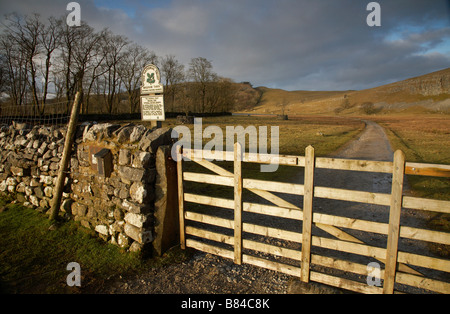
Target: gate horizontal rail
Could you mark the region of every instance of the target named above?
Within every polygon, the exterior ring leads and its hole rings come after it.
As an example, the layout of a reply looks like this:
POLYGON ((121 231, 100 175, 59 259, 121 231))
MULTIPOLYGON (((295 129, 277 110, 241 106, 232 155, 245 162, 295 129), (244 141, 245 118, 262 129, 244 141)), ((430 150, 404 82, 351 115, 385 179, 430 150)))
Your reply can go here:
POLYGON ((399 150, 394 154, 394 162, 355 160, 315 157, 313 148, 309 147, 303 156, 275 156, 268 154, 257 154, 241 152, 241 146, 236 142, 234 152, 214 152, 177 147, 178 185, 179 197, 180 237, 182 248, 189 247, 234 260, 236 264, 247 263, 299 277, 304 281, 315 281, 362 293, 394 293, 394 284, 402 284, 442 293, 450 293, 450 283, 425 276, 421 268, 450 273, 450 260, 398 250, 399 238, 446 245, 450 245, 450 233, 400 225, 400 210, 404 208, 450 214, 450 202, 402 195, 404 174, 443 177, 450 177, 450 166, 405 162, 403 153, 399 150), (315 168, 370 172, 390 173, 393 177, 391 193, 376 193, 318 186, 314 185, 314 172, 315 168), (314 212, 312 204, 315 198, 322 198, 386 206, 390 208, 389 222, 379 222, 314 212), (305 167, 304 184, 299 184, 242 178, 242 162, 269 163, 277 162, 281 165, 305 167), (311 247, 372 258, 386 265, 373 277, 383 284, 378 286, 311 269, 311 264, 366 277, 370 275, 367 265, 354 261, 318 254, 311 251, 311 247), (254 224, 242 220, 242 212, 299 221, 303 232, 298 232, 254 224), (234 199, 223 198, 184 192, 184 181, 234 187, 234 199), (379 247, 365 243, 342 229, 350 229, 385 236, 388 247, 379 247), (189 204, 207 205, 233 213, 234 218, 230 219, 192 211, 188 208, 189 204), (208 169, 215 174, 208 174, 183 171, 183 157, 208 169), (295 247, 284 247, 247 238, 246 233, 293 243, 295 247), (242 201, 242 189, 246 189, 269 201, 272 205, 242 201), (249 250, 289 259, 297 262, 300 266, 271 260, 249 254, 249 250), (283 199, 274 193, 283 193, 303 196, 304 202, 298 206, 283 199), (234 174, 208 160, 214 159, 234 162, 234 174), (329 233, 333 238, 316 235, 313 229, 308 228, 308 224, 329 233), (204 224, 229 230, 225 232, 208 230, 204 224), (186 225, 186 221, 200 223, 200 225, 186 225), (205 243, 201 239, 210 240, 205 243))

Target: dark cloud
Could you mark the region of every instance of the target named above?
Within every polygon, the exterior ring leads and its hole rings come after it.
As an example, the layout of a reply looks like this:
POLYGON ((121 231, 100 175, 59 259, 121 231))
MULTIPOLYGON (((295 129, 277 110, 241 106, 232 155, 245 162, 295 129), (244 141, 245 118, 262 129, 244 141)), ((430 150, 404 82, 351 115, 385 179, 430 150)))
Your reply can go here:
MULTIPOLYGON (((186 65, 191 58, 201 56, 212 61, 216 73, 240 81, 250 81, 255 85, 293 89, 328 90, 363 89, 446 68, 450 66, 450 30, 448 0, 387 0, 377 1, 381 6, 381 27, 369 27, 366 23, 368 1, 352 0, 245 0, 227 1, 219 0, 123 1, 102 1, 84 0, 79 2, 82 9, 82 19, 97 28, 109 27, 113 32, 122 34, 154 51, 159 55, 174 54, 186 65)), ((49 0, 5 2, 0 2, 0 11, 4 13, 14 10, 22 14, 37 11, 45 17, 49 15, 59 16, 66 14, 64 1, 49 0)))

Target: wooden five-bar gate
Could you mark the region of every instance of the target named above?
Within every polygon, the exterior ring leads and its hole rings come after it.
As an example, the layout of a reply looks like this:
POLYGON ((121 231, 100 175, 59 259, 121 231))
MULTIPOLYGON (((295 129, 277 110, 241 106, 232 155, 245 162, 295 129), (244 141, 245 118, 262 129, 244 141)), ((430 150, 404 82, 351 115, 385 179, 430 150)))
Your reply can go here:
POLYGON ((248 153, 243 152, 240 145, 236 142, 233 152, 210 152, 201 150, 177 148, 178 187, 181 248, 189 247, 234 260, 236 264, 247 263, 299 277, 302 282, 314 281, 362 293, 394 293, 394 285, 404 285, 441 293, 450 293, 449 273, 450 261, 446 258, 408 252, 399 250, 399 238, 403 238, 450 246, 450 233, 402 225, 400 221, 401 208, 450 214, 450 201, 434 200, 403 195, 404 174, 450 177, 450 166, 405 162, 404 152, 396 151, 393 162, 373 161, 315 157, 313 146, 306 147, 305 156, 278 156, 248 153), (391 193, 379 193, 318 186, 314 184, 314 173, 317 168, 367 172, 376 172, 392 174, 391 193), (314 198, 322 198, 386 206, 389 210, 389 219, 385 223, 326 214, 313 211, 314 198), (242 178, 242 162, 271 163, 304 168, 304 184, 288 183, 242 178), (227 186, 234 188, 234 199, 195 194, 184 191, 185 181, 227 186), (295 221, 301 226, 301 232, 259 225, 242 219, 245 212, 272 217, 279 217, 295 221), (367 244, 343 229, 351 229, 385 236, 387 246, 381 247, 367 244), (344 258, 319 253, 321 249, 343 252, 343 256, 352 255, 365 256, 385 266, 378 269, 369 267, 365 264, 344 258), (232 210, 232 219, 213 215, 214 211, 200 213, 189 209, 193 203, 232 210), (210 174, 184 171, 183 158, 193 161, 209 170, 210 174), (271 205, 243 201, 243 188, 270 202, 271 205), (302 204, 293 204, 273 193, 285 193, 304 196, 302 204), (221 160, 234 162, 234 172, 229 171, 209 160, 218 159, 218 153, 221 160), (256 235, 280 240, 274 244, 256 240, 248 235, 256 235), (281 240, 296 243, 297 247, 279 245, 281 240), (333 237, 313 234, 316 229, 327 233, 333 237), (438 274, 436 277, 425 275, 424 269, 438 274), (277 256, 278 260, 268 259, 268 255, 277 256), (332 269, 328 273, 321 269, 332 269), (294 265, 285 261, 295 261, 294 265), (354 274, 349 278, 344 274, 354 274), (227 233, 219 230, 232 230, 227 233), (320 248, 315 252, 312 247, 320 248), (372 281, 366 280, 370 275, 372 281))

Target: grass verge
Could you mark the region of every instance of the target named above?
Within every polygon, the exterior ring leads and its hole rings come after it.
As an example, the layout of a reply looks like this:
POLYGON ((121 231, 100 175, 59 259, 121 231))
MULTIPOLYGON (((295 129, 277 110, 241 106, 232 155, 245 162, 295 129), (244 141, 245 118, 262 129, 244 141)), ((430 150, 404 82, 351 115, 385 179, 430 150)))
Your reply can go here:
MULTIPOLYGON (((433 163, 436 164, 450 164, 450 119, 448 116, 420 115, 413 116, 381 117, 374 119, 385 128, 388 137, 394 150, 400 149, 405 153, 407 162, 433 163)), ((408 175, 408 184, 414 196, 444 200, 450 200, 450 180, 447 178, 442 178, 408 175)))
POLYGON ((56 229, 50 228, 52 224, 45 215, 37 211, 18 204, 12 204, 10 199, 3 197, 0 200, 0 248, 0 290, 4 293, 74 293, 95 292, 109 280, 119 276, 125 276, 150 267, 160 267, 168 263, 174 263, 182 261, 188 252, 173 250, 161 258, 144 259, 137 253, 130 252, 126 253, 118 247, 104 242, 94 235, 90 230, 80 227, 75 221, 67 221, 58 225, 56 229), (69 287, 65 281, 71 271, 66 270, 67 264, 71 262, 78 262, 81 267, 81 287, 69 287))
MULTIPOLYGON (((450 164, 450 117, 445 115, 416 115, 381 117, 374 119, 385 128, 388 137, 394 150, 400 149, 405 153, 407 161, 412 162, 443 164, 450 164)), ((414 196, 442 200, 450 201, 450 180, 447 178, 441 178, 424 176, 408 175, 407 180, 411 192, 414 196)), ((450 215, 443 213, 434 213, 430 218, 427 224, 430 229, 442 231, 450 232, 450 215)), ((440 247, 438 251, 443 256, 448 257, 449 251, 448 246, 440 247)))

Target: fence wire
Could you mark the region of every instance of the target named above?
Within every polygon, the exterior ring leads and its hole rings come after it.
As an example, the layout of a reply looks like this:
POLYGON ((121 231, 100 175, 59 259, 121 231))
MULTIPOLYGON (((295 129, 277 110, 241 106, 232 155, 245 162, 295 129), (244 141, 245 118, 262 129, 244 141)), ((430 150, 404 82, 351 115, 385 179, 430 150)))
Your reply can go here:
POLYGON ((34 105, 30 105, 10 106, 0 105, 0 125, 9 125, 13 123, 25 123, 31 125, 45 125, 50 126, 55 125, 55 126, 67 124, 70 118, 70 106, 67 105, 67 102, 57 102, 59 103, 54 103, 36 106, 34 105))

